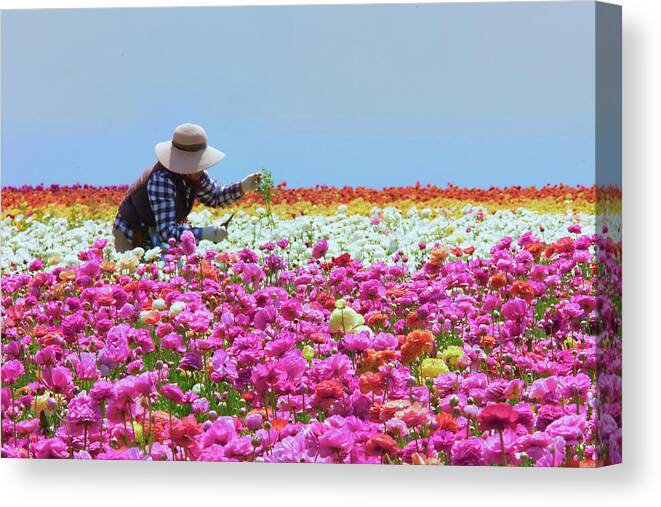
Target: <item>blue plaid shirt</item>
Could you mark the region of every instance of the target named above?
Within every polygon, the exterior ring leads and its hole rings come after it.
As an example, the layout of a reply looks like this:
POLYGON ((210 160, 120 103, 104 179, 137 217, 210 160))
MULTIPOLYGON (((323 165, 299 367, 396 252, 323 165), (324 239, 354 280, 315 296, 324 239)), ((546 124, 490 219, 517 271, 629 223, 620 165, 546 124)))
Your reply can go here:
MULTIPOLYGON (((177 223, 175 204, 176 189, 175 184, 164 169, 157 169, 151 175, 147 184, 147 191, 150 205, 154 213, 158 235, 164 243, 170 238, 174 238, 178 240, 184 231, 189 230, 193 233, 197 240, 201 240, 202 228, 194 227, 187 223, 177 223)), ((220 207, 229 205, 239 200, 244 195, 239 182, 229 185, 220 186, 204 172, 195 186, 184 179, 184 183, 188 199, 197 199, 204 204, 211 207, 220 207)), ((123 216, 118 212, 112 228, 121 230, 129 240, 133 240, 133 233, 123 216)))

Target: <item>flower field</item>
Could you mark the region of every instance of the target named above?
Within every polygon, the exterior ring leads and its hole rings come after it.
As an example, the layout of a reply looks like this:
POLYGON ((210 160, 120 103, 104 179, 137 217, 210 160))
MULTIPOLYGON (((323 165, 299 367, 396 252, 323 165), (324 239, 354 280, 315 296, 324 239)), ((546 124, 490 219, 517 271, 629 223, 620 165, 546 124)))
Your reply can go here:
POLYGON ((138 249, 119 255, 112 246, 111 225, 125 187, 7 187, 2 189, 2 457, 45 458, 591 467, 621 462, 621 276, 620 193, 614 190, 556 185, 539 188, 471 189, 422 186, 382 189, 316 187, 291 190, 283 184, 276 188, 271 204, 252 193, 235 206, 217 210, 197 206, 189 218, 193 225, 219 223, 235 212, 227 241, 218 245, 186 235, 166 251, 138 249))

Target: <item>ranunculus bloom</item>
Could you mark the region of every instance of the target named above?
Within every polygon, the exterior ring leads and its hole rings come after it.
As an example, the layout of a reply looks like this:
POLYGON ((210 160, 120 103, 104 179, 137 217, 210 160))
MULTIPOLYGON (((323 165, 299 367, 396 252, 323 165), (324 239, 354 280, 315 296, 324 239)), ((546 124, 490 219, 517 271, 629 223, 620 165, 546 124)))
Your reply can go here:
POLYGON ((339 458, 349 453, 353 445, 353 437, 351 432, 342 428, 330 429, 323 434, 319 440, 319 455, 323 457, 331 456, 335 456, 339 458))
POLYGON ((519 415, 509 403, 497 403, 488 406, 482 409, 478 417, 480 431, 487 431, 491 430, 502 431, 507 428, 511 429, 515 428, 519 419, 519 415))
POLYGON ((11 385, 15 384, 19 377, 23 374, 25 370, 23 364, 20 360, 14 359, 8 361, 2 365, 1 372, 2 385, 11 385))
POLYGON ((406 340, 402 346, 401 351, 402 362, 405 364, 409 364, 424 353, 431 353, 434 343, 434 336, 430 331, 424 330, 414 330, 407 335, 406 340))
POLYGON ((316 385, 315 390, 315 395, 321 400, 335 400, 340 398, 344 393, 344 388, 338 380, 333 379, 320 382, 316 385))
POLYGON ((386 379, 384 374, 380 372, 372 373, 374 372, 366 372, 360 376, 359 381, 360 392, 365 393, 372 392, 376 394, 382 394, 385 388, 386 383, 386 379))
POLYGON ((368 439, 365 445, 365 451, 367 455, 375 456, 381 456, 385 454, 396 456, 398 452, 398 446, 396 441, 390 436, 386 434, 373 435, 368 439))
POLYGON ((165 384, 160 389, 162 396, 171 401, 179 404, 184 402, 184 394, 182 390, 178 385, 174 384, 165 384))
POLYGON ((516 321, 522 320, 527 314, 528 308, 528 304, 523 299, 515 298, 510 300, 503 304, 502 308, 502 312, 504 317, 509 320, 516 321))
POLYGON ((325 255, 328 250, 328 242, 325 240, 320 240, 320 241, 316 243, 312 250, 312 257, 316 259, 318 259, 325 256, 325 255))

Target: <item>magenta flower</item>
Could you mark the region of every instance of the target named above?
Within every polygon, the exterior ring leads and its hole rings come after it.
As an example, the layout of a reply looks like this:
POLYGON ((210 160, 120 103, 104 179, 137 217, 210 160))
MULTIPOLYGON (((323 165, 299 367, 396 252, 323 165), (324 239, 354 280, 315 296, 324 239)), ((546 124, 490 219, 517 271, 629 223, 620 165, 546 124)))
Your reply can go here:
POLYGON ((312 250, 312 256, 315 260, 321 258, 325 256, 329 248, 327 240, 319 240, 314 246, 312 250))
POLYGON ((90 426, 96 423, 100 420, 101 416, 100 410, 96 402, 84 392, 73 399, 68 403, 66 419, 68 423, 73 426, 90 426))
POLYGON ((8 361, 2 365, 1 372, 2 385, 11 385, 15 384, 19 377, 22 376, 25 370, 23 364, 20 360, 15 359, 8 361))
POLYGON ((160 389, 161 395, 167 399, 175 403, 180 404, 184 402, 184 394, 182 390, 178 385, 174 384, 165 384, 160 389))
POLYGON ((570 415, 566 415, 549 424, 546 429, 547 433, 553 436, 562 437, 567 444, 568 445, 576 445, 585 440, 587 427, 587 422, 584 416, 570 415))
POLYGON ((496 403, 483 408, 478 417, 480 430, 485 431, 493 430, 502 431, 505 429, 514 429, 519 421, 519 413, 508 403, 496 403))
POLYGON ((294 321, 302 316, 302 306, 300 302, 296 299, 289 299, 283 303, 280 309, 280 313, 283 318, 288 321, 294 321))
POLYGON ((196 247, 196 243, 195 238, 192 232, 187 230, 181 234, 180 241, 180 245, 182 252, 186 255, 192 255, 195 251, 196 247))
POLYGON ((454 443, 451 450, 451 465, 470 466, 478 466, 484 464, 484 447, 485 443, 480 437, 471 437, 464 440, 459 440, 454 443))
POLYGON ((523 319, 527 314, 528 308, 528 304, 525 300, 518 298, 513 298, 502 305, 502 313, 505 318, 509 320, 515 321, 519 321, 523 319))
POLYGON ((37 441, 32 447, 32 451, 37 459, 66 459, 69 455, 67 445, 59 438, 53 438, 49 439, 42 439, 37 441))
POLYGON ((49 366, 43 369, 43 381, 44 385, 54 392, 64 394, 68 394, 73 388, 73 381, 71 371, 65 367, 51 367, 49 366))
POLYGON ((334 456, 340 458, 347 455, 350 452, 353 445, 353 437, 351 433, 345 429, 330 429, 323 434, 319 440, 319 447, 318 452, 321 457, 334 456))

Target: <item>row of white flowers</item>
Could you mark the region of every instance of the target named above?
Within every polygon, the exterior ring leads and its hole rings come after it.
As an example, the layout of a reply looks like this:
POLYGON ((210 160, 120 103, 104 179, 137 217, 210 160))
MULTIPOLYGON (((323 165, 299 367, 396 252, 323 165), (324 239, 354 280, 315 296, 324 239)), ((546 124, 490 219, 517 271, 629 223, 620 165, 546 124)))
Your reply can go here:
MULTIPOLYGON (((595 233, 595 216, 586 214, 540 214, 524 209, 489 214, 478 208, 465 207, 460 218, 430 213, 424 209, 419 212, 414 208, 404 215, 394 208, 374 208, 371 216, 347 215, 343 206, 332 216, 304 216, 282 220, 275 217, 274 226, 270 226, 266 216, 253 216, 240 212, 231 221, 229 238, 219 246, 204 240, 198 246, 202 251, 212 247, 235 250, 246 247, 255 249, 266 242, 286 238, 290 241, 286 256, 291 263, 303 262, 311 257, 311 248, 318 240, 327 239, 329 247, 327 257, 347 252, 354 258, 368 262, 389 261, 397 251, 413 259, 420 255, 419 243, 424 242, 430 247, 436 243, 451 247, 475 247, 475 255, 485 255, 493 245, 506 236, 516 238, 528 229, 547 242, 569 235, 567 228, 573 224, 580 225, 584 234, 595 233)), ((21 269, 36 258, 41 258, 50 266, 78 264, 77 254, 86 249, 98 238, 108 238, 108 255, 117 260, 130 257, 133 263, 145 254, 149 260, 158 257, 159 249, 145 252, 140 249, 122 256, 114 252, 110 222, 88 220, 73 226, 64 218, 51 218, 44 222, 27 217, 4 218, 0 232, 1 248, 1 269, 6 270, 21 269)), ((208 209, 190 214, 189 219, 194 226, 208 225, 212 219, 208 209)), ((618 231, 619 217, 604 218, 611 231, 618 231)))

